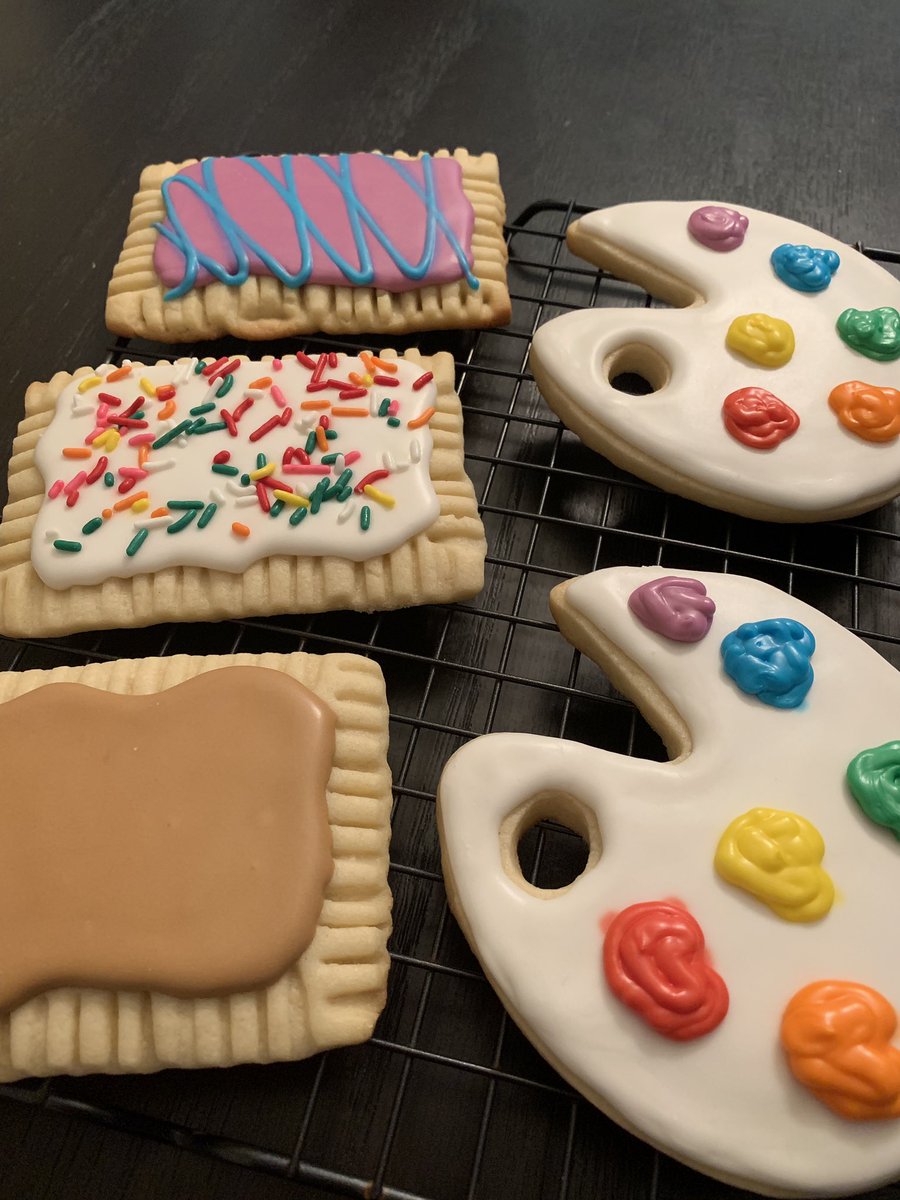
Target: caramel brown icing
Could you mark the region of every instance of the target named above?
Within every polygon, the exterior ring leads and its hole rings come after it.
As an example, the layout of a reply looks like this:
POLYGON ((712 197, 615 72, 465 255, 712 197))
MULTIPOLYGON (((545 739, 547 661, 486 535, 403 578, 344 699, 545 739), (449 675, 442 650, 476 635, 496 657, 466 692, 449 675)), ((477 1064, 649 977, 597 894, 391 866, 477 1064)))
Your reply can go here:
POLYGON ((256 667, 232 667, 206 672, 165 691, 143 696, 114 694, 77 684, 51 684, 0 705, 0 1008, 12 1008, 31 995, 61 985, 157 991, 184 998, 245 991, 273 981, 304 952, 314 935, 333 864, 326 792, 334 751, 334 715, 316 695, 284 673, 256 667))

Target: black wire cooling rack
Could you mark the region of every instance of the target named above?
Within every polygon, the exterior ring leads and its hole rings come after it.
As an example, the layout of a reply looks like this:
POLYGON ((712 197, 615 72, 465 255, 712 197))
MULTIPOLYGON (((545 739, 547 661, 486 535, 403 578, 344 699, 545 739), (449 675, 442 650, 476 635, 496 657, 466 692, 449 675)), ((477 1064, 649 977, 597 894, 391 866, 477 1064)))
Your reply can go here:
MULTIPOLYGON (((544 1064, 502 1010, 448 911, 440 871, 433 801, 441 766, 465 740, 492 730, 519 730, 563 737, 645 757, 665 757, 659 740, 595 667, 566 644, 549 618, 547 593, 559 580, 610 564, 657 564, 679 570, 732 571, 756 576, 814 603, 900 666, 900 502, 849 522, 807 526, 773 526, 722 514, 662 493, 612 466, 565 431, 543 403, 526 368, 531 336, 540 323, 571 307, 655 304, 644 292, 586 266, 567 254, 564 229, 586 206, 550 201, 532 204, 507 230, 515 318, 508 329, 415 338, 422 350, 453 349, 465 414, 466 460, 481 505, 489 547, 485 590, 473 603, 368 615, 342 613, 86 634, 45 642, 0 642, 0 668, 23 669, 125 656, 246 651, 349 650, 372 656, 385 672, 391 709, 391 762, 394 778, 391 883, 395 901, 388 1003, 373 1039, 363 1047, 331 1052, 304 1063, 129 1077, 62 1079, 0 1087, 2 1096, 248 1167, 245 1197, 264 1190, 251 1171, 279 1176, 302 1196, 336 1194, 373 1200, 451 1200, 508 1197, 520 1200, 721 1199, 746 1195, 688 1170, 629 1136, 583 1101, 544 1064)), ((524 870, 540 886, 559 886, 582 870, 587 849, 574 833, 550 822, 532 831, 519 850, 524 870)), ((109 359, 171 357, 171 348, 118 340, 109 359)), ((361 343, 314 338, 292 346, 358 349, 361 343)), ((900 264, 900 253, 858 247, 884 264, 900 264)))

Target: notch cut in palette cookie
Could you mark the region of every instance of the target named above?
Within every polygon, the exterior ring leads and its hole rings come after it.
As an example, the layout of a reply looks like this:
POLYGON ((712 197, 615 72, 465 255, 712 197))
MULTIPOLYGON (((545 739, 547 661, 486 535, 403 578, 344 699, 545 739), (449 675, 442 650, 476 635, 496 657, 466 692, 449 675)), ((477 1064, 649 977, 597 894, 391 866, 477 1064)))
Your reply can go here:
POLYGON ((675 309, 607 307, 570 312, 545 323, 534 336, 530 363, 542 395, 564 423, 588 445, 618 465, 670 492, 728 511, 772 521, 818 521, 853 515, 880 506, 900 491, 900 281, 856 250, 796 221, 745 207, 699 202, 640 202, 598 210, 571 224, 566 237, 571 251, 623 279, 634 282, 675 309), (652 394, 631 396, 610 382, 629 371, 645 377, 652 394))
POLYGON ((753 579, 706 573, 674 578, 661 568, 610 568, 561 584, 551 594, 552 611, 564 637, 597 662, 660 733, 674 761, 652 763, 562 739, 499 733, 476 739, 452 756, 440 780, 438 806, 442 858, 451 906, 497 993, 525 1034, 556 1069, 609 1117, 660 1149, 719 1179, 769 1195, 838 1196, 876 1186, 900 1174, 900 969, 893 915, 900 903, 899 676, 889 663, 844 628, 794 597, 753 579), (590 847, 584 872, 567 887, 541 891, 522 878, 517 842, 538 820, 549 816, 580 834, 590 847))
POLYGON ((390 799, 387 708, 381 671, 358 655, 299 653, 125 660, 76 668, 0 673, 0 739, 5 767, 0 809, 4 933, 0 939, 0 1081, 57 1074, 116 1073, 292 1060, 369 1038, 386 996, 391 899, 387 881, 390 799), (101 779, 96 766, 101 749, 107 771, 101 779), (265 760, 265 788, 260 783, 261 755, 265 760))
POLYGON ((135 196, 126 238, 109 286, 105 321, 112 332, 170 342, 187 342, 231 334, 252 340, 315 332, 396 334, 432 329, 505 325, 511 314, 506 276, 505 205, 496 156, 459 150, 414 155, 370 153, 330 155, 293 154, 194 159, 145 167, 135 196))
POLYGON ((10 465, 9 500, 0 529, 0 632, 13 636, 46 636, 83 629, 345 608, 366 611, 469 598, 482 588, 486 545, 471 484, 464 471, 461 404, 454 390, 453 359, 446 352, 427 358, 408 350, 402 359, 392 353, 296 355, 252 363, 241 357, 87 368, 30 386, 10 465))

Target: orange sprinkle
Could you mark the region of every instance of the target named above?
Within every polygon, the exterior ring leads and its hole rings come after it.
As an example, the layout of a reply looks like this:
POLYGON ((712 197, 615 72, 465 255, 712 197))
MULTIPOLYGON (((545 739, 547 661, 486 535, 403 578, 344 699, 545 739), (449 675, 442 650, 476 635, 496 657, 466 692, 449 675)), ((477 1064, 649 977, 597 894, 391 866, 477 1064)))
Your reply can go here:
POLYGON ((157 417, 161 420, 167 419, 173 415, 177 409, 173 399, 169 399, 164 406, 159 412, 157 417))
POLYGON ((131 374, 133 368, 130 366, 123 366, 106 375, 106 382, 115 382, 124 378, 125 378, 131 374))
POLYGON ((140 445, 138 452, 138 466, 143 467, 149 456, 149 447, 146 445, 140 445))
POLYGON ((110 519, 113 515, 112 509, 107 508, 107 509, 102 510, 101 516, 106 520, 110 519))
POLYGON ((359 355, 360 360, 363 362, 368 372, 372 373, 374 360, 373 356, 368 351, 361 351, 359 355))
POLYGON ((169 511, 167 507, 163 506, 153 510, 150 514, 152 518, 155 518, 163 516, 168 515, 169 511))
POLYGON ((363 376, 355 372, 352 371, 348 373, 348 380, 358 387, 364 386, 363 376))
POLYGON ((316 427, 316 437, 317 445, 321 452, 326 452, 328 449, 328 443, 325 429, 320 425, 316 427))
POLYGON ((318 410, 329 409, 331 406, 329 401, 321 400, 311 400, 302 402, 301 401, 300 408, 304 410, 318 410))
POLYGON ((85 447, 69 447, 63 449, 63 456, 70 459, 82 459, 91 457, 91 450, 85 447))
POLYGON ((417 417, 407 422, 407 429, 416 429, 428 423, 434 415, 436 411, 435 407, 430 407, 417 417))
POLYGON ((384 360, 376 356, 372 356, 372 362, 380 369, 392 374, 397 373, 398 367, 396 363, 384 360))
POLYGON ((262 377, 246 385, 251 389, 262 389, 270 387, 272 385, 272 381, 271 377, 262 377))
POLYGON ((237 535, 244 538, 248 537, 250 535, 250 531, 249 527, 242 523, 238 522, 233 522, 231 527, 233 532, 237 535))
POLYGON ((340 417, 369 417, 369 411, 367 408, 357 407, 335 407, 331 410, 333 416, 340 417))
POLYGON ((141 491, 120 500, 113 505, 113 510, 116 512, 124 511, 134 505, 136 501, 148 498, 148 491, 141 491))

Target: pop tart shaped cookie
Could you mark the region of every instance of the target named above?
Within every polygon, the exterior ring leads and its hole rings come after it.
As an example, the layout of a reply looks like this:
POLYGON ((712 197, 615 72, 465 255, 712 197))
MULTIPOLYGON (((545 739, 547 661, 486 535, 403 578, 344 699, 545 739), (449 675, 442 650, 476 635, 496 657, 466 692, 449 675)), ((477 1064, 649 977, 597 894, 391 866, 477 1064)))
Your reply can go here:
POLYGON ((548 321, 534 335, 530 366, 547 403, 583 441, 618 465, 670 492, 728 511, 773 521, 819 521, 872 510, 900 493, 900 281, 850 247, 797 222, 742 206, 682 201, 631 203, 593 212, 571 224, 566 239, 571 251, 677 307, 668 310, 639 307, 578 310, 548 321), (629 371, 643 376, 655 390, 640 397, 617 390, 612 381, 629 371))
POLYGON ((840 1196, 875 1186, 900 1174, 900 959, 895 917, 900 901, 900 788, 900 677, 882 657, 834 621, 768 584, 731 575, 670 576, 660 568, 611 568, 561 584, 551 595, 551 608, 564 636, 598 663, 662 735, 673 761, 642 761, 573 742, 515 733, 479 737, 452 756, 440 780, 438 812, 444 869, 451 906, 494 988, 518 1025, 554 1067, 607 1115, 648 1142, 709 1175, 768 1195, 840 1196), (516 846, 526 830, 548 816, 579 832, 589 844, 588 864, 575 882, 553 891, 537 889, 522 876, 516 846))

